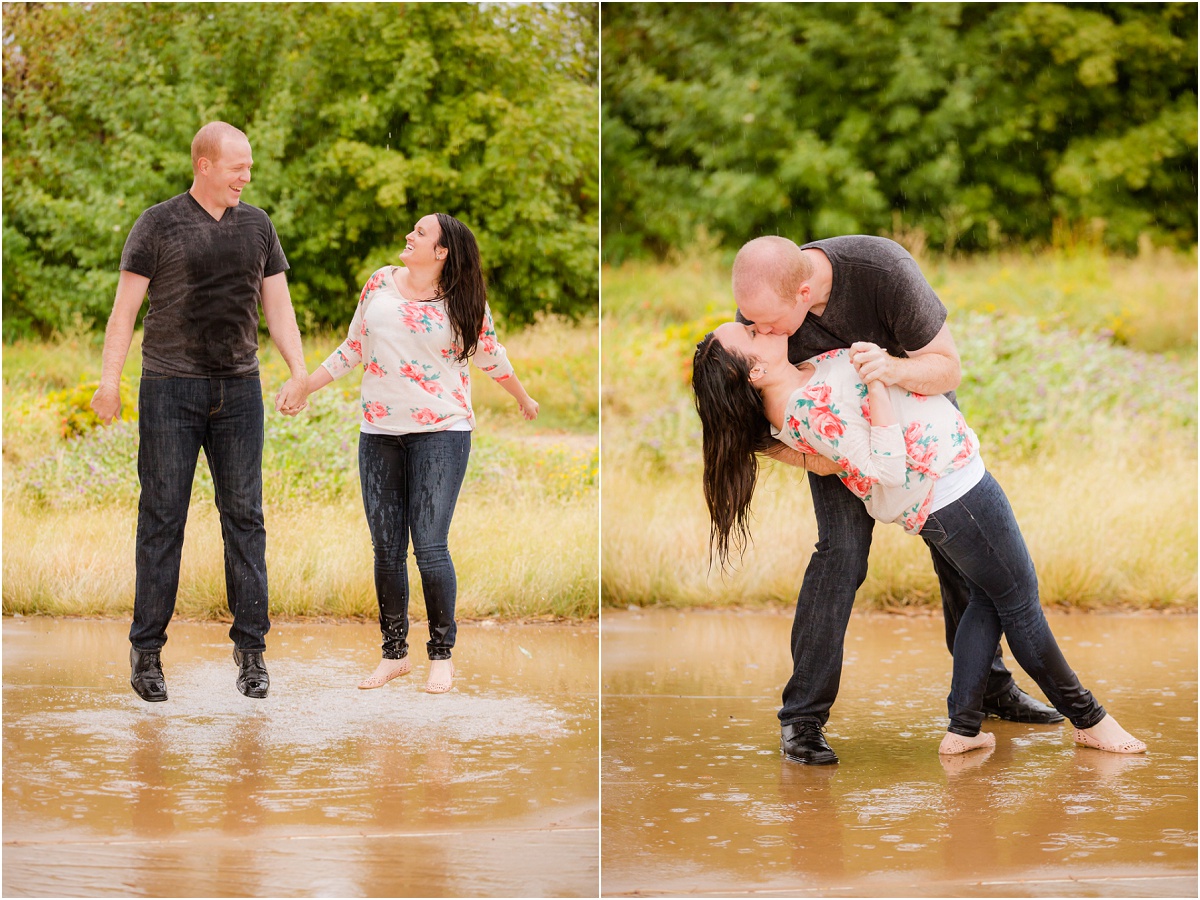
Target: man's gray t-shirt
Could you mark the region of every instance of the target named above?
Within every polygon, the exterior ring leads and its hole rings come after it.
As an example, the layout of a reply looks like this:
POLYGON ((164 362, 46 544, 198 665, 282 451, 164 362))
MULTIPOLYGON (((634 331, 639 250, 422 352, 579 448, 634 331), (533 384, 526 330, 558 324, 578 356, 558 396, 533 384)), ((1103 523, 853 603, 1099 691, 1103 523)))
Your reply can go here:
POLYGON ((789 360, 798 363, 832 349, 845 348, 858 341, 873 342, 895 356, 904 356, 929 344, 941 329, 947 317, 947 310, 924 277, 912 256, 897 243, 885 238, 856 235, 814 241, 803 245, 802 249, 816 248, 824 252, 832 267, 833 281, 827 305, 819 316, 808 313, 799 330, 789 338, 789 360))
POLYGON ((130 232, 121 257, 120 269, 149 278, 149 309, 144 319, 143 369, 165 375, 187 377, 233 377, 257 374, 259 308, 263 279, 286 271, 289 267, 270 219, 264 211, 244 203, 226 210, 218 222, 187 192, 143 211, 130 232))

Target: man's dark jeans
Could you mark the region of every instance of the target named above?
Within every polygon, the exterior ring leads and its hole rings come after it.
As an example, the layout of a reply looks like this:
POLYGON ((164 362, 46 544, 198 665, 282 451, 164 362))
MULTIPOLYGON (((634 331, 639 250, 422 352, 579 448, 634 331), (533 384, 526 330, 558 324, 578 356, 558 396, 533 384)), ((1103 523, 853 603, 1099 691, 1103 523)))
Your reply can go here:
MULTIPOLYGON (((821 476, 809 472, 809 481, 818 527, 818 540, 799 594, 791 635, 793 672, 783 691, 783 705, 778 714, 783 726, 812 718, 824 724, 836 699, 841 677, 845 633, 858 587, 865 580, 874 523, 862 501, 849 491, 836 475, 821 476)), ((948 649, 953 653, 955 630, 968 604, 970 588, 959 573, 930 548, 941 591, 948 649)), ((988 697, 999 693, 1014 683, 1001 658, 997 644, 986 689, 988 697)))
POLYGON ((212 475, 223 536, 227 599, 234 621, 229 633, 237 649, 262 652, 269 627, 264 521, 262 510, 262 455, 264 439, 264 409, 259 376, 227 378, 184 378, 143 372, 139 398, 139 446, 138 469, 141 486, 137 529, 135 607, 129 641, 139 651, 160 650, 165 643, 167 627, 175 607, 185 526, 199 451, 203 449, 212 475))
POLYGON ((1079 728, 1090 728, 1104 717, 1105 711, 1081 684, 1060 651, 1041 608, 1035 568, 1006 495, 990 473, 967 494, 929 516, 920 534, 968 583, 970 602, 959 623, 954 649, 954 673, 948 702, 951 732, 967 736, 977 735, 984 717, 982 707, 989 662, 1002 630, 1016 659, 1041 688, 1055 708, 1079 728))
POLYGON ((384 658, 399 659, 407 656, 409 584, 407 570, 407 553, 410 533, 422 587, 431 635, 426 647, 430 660, 450 659, 456 636, 455 608, 457 588, 456 575, 448 547, 448 533, 470 455, 471 431, 443 431, 400 435, 360 434, 359 464, 364 506, 374 551, 374 568, 384 658))

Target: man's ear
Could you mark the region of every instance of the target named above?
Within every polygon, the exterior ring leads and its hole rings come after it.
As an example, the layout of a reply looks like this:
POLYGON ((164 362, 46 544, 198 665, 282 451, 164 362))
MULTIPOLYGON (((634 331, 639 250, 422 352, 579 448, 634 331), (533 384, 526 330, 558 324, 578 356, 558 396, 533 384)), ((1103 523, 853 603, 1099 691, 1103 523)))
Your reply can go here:
POLYGON ((795 303, 800 305, 806 310, 812 306, 813 302, 812 286, 808 281, 804 281, 798 288, 794 298, 795 303))

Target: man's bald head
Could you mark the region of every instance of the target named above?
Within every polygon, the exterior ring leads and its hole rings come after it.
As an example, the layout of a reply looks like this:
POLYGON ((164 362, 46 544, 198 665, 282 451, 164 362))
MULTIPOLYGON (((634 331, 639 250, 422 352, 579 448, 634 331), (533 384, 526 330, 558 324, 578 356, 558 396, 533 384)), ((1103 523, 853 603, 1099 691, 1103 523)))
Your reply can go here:
POLYGON ((248 139, 244 132, 227 123, 219 121, 214 121, 203 126, 194 137, 191 147, 191 154, 194 173, 198 172, 200 159, 205 158, 215 163, 220 158, 222 144, 227 140, 245 141, 248 145, 248 139))
POLYGON ((793 241, 777 236, 764 236, 750 241, 740 249, 733 264, 732 285, 735 302, 743 317, 754 324, 761 334, 780 333, 792 335, 800 328, 811 304, 809 297, 811 292, 806 284, 814 274, 813 262, 793 241))
POLYGON ((735 302, 740 303, 741 298, 758 294, 764 289, 784 300, 793 301, 801 285, 813 275, 813 265, 797 244, 788 239, 778 236, 764 236, 749 241, 739 251, 733 264, 732 285, 735 302))

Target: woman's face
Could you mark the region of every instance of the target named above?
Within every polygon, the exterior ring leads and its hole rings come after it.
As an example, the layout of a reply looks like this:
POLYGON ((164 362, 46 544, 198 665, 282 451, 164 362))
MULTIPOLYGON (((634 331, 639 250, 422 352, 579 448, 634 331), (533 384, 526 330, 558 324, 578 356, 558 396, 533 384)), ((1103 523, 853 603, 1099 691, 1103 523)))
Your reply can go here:
POLYGON ((781 333, 759 334, 754 326, 729 321, 714 330, 714 338, 726 349, 739 353, 754 362, 761 362, 767 364, 787 364, 787 351, 788 335, 781 333))
POLYGON ((444 261, 447 250, 437 245, 440 239, 440 227, 435 215, 427 215, 419 220, 412 231, 406 237, 406 245, 399 257, 408 265, 435 265, 444 261))

